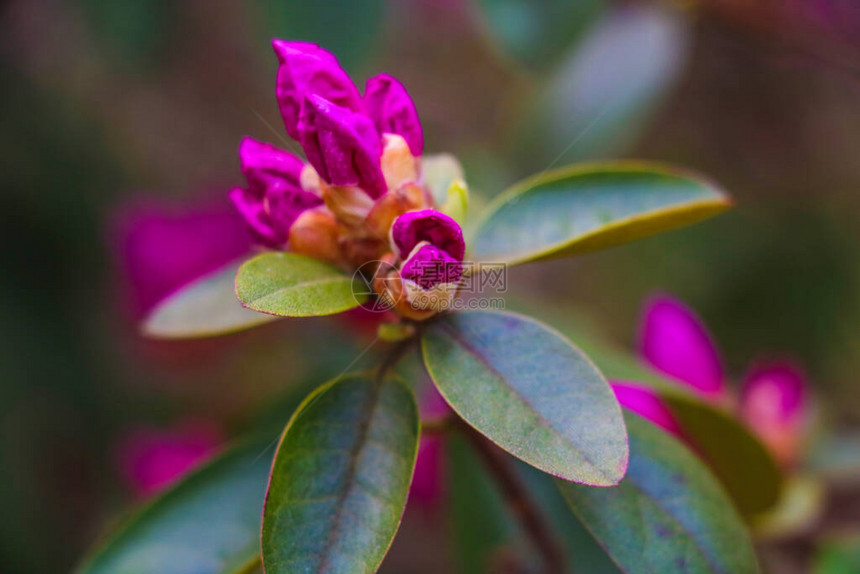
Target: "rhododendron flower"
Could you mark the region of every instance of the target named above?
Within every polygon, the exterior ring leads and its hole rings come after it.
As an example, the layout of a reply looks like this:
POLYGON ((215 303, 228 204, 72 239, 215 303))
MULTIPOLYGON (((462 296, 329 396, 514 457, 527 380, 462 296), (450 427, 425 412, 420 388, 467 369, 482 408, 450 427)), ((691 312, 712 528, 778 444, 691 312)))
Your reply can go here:
POLYGON ((680 425, 673 413, 669 408, 652 389, 643 386, 634 382, 611 381, 610 384, 619 402, 629 410, 634 412, 674 435, 681 437, 683 433, 680 425))
MULTIPOLYGON (((639 335, 638 347, 641 359, 653 369, 688 387, 703 399, 724 406, 729 405, 723 368, 718 350, 701 319, 680 301, 665 294, 650 299, 645 305, 639 335)), ((800 370, 788 363, 758 363, 745 378, 736 407, 738 416, 758 435, 782 464, 790 465, 797 459, 806 427, 809 408, 805 378, 800 370)), ((613 381, 612 385, 620 404, 680 437, 684 433, 669 409, 654 391, 634 382, 613 381)))
POLYGON ((721 398, 725 391, 724 373, 718 350, 705 326, 695 313, 680 301, 669 296, 661 295, 653 298, 646 303, 641 322, 638 346, 641 358, 656 370, 696 389, 702 396, 715 400, 721 398))
POLYGON ((806 377, 801 369, 789 362, 760 362, 754 365, 745 377, 740 391, 739 412, 741 417, 760 437, 782 463, 789 464, 795 462, 804 436, 809 414, 806 377))
POLYGON ((230 193, 230 197, 239 213, 243 216, 256 240, 267 247, 278 248, 286 245, 292 225, 304 211, 323 204, 319 190, 313 187, 313 183, 306 183, 307 189, 302 184, 302 174, 308 166, 299 158, 272 145, 246 138, 240 143, 239 154, 243 173, 247 182, 247 188, 236 188, 230 193))
MULTIPOLYGON (((433 508, 439 503, 442 496, 445 479, 445 466, 444 437, 440 435, 421 435, 413 478, 410 487, 409 500, 427 508, 433 508)), ((451 414, 450 408, 436 388, 431 384, 420 398, 419 403, 419 409, 422 418, 433 419, 440 419, 451 414)))
POLYGON ((207 197, 178 205, 172 205, 150 199, 132 201, 120 207, 111 217, 111 241, 116 251, 117 264, 122 272, 128 302, 134 316, 142 316, 165 297, 186 284, 250 252, 252 245, 251 239, 244 227, 242 220, 221 196, 207 197))
POLYGON ((143 427, 132 430, 118 441, 116 458, 119 471, 128 486, 139 496, 149 496, 165 488, 203 461, 209 458, 217 449, 223 440, 220 430, 211 422, 199 420, 187 420, 171 428, 143 427))
POLYGON ((260 245, 273 249, 283 249, 332 263, 349 271, 371 272, 369 279, 379 297, 390 301, 396 312, 418 321, 444 309, 456 295, 462 274, 465 245, 460 227, 453 219, 436 210, 434 197, 422 174, 423 132, 417 111, 404 86, 392 76, 380 75, 368 79, 363 97, 333 55, 313 44, 274 40, 273 46, 279 62, 276 95, 287 133, 301 144, 308 162, 273 146, 245 138, 238 150, 247 186, 231 191, 231 198, 260 245))

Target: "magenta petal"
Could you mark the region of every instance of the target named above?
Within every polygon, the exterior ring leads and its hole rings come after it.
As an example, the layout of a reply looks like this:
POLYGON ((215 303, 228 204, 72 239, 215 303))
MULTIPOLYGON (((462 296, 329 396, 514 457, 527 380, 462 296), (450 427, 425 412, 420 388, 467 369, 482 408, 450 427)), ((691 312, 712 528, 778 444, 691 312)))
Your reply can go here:
POLYGON ((723 391, 724 382, 722 365, 716 348, 705 326, 695 313, 680 301, 670 296, 662 295, 651 298, 645 306, 639 334, 639 348, 642 358, 657 370, 692 386, 702 393, 711 396, 719 394, 723 391))
POLYGON ((303 104, 307 96, 316 94, 335 104, 354 111, 360 111, 362 107, 361 97, 356 87, 333 55, 314 44, 302 42, 291 42, 275 39, 272 44, 279 63, 277 78, 276 96, 287 132, 296 140, 300 138, 298 125, 303 104))
POLYGON ((366 114, 373 120, 377 130, 381 133, 392 133, 402 136, 407 143, 412 154, 416 156, 422 155, 424 144, 422 126, 415 106, 402 83, 390 76, 381 74, 369 79, 366 84, 364 100, 366 114))
POLYGON ((305 162, 293 154, 269 144, 247 137, 242 140, 239 149, 239 155, 243 174, 251 188, 264 187, 273 179, 283 180, 298 188, 301 188, 301 173, 305 166, 305 162))
POLYGON ((681 428, 676 418, 668 407, 653 390, 636 383, 615 381, 611 381, 610 384, 620 404, 627 409, 647 419, 656 425, 677 436, 682 436, 681 428))
POLYGON ((269 216, 275 229, 282 230, 288 236, 290 228, 299 216, 306 210, 319 206, 323 204, 322 198, 314 194, 281 182, 275 182, 266 191, 266 198, 269 216))
POLYGON ((803 418, 807 411, 807 384, 805 375, 799 367, 787 361, 778 362, 761 362, 755 365, 746 376, 741 389, 740 406, 743 416, 751 420, 762 420, 772 424, 791 424, 803 418))
MULTIPOLYGON (((409 500, 431 509, 441 500, 444 489, 445 467, 444 436, 421 436, 413 478, 409 492, 409 500)), ((431 384, 421 396, 419 402, 419 408, 422 419, 438 419, 450 415, 452 411, 435 387, 431 384)))
POLYGON ((310 95, 305 102, 299 126, 300 141, 310 162, 324 181, 338 186, 355 185, 361 187, 374 199, 388 191, 380 165, 381 143, 379 135, 370 119, 363 115, 337 105, 319 96, 310 95))
POLYGON ((398 217, 392 226, 392 237, 401 257, 407 257, 410 253, 420 242, 425 241, 441 249, 458 261, 462 261, 465 254, 465 243, 461 227, 454 219, 438 211, 431 209, 426 209, 406 213, 398 217))
POLYGON ((187 421, 173 428, 167 429, 143 427, 130 432, 118 442, 117 455, 119 469, 128 485, 139 495, 144 496, 150 495, 168 486, 198 464, 213 454, 222 441, 221 433, 215 425, 206 421, 187 421))
POLYGON ((761 363, 754 367, 745 378, 741 391, 739 410, 741 418, 747 423, 770 449, 776 458, 784 465, 792 465, 798 458, 809 413, 807 382, 804 374, 800 368, 788 362, 761 363))
POLYGON ((240 188, 234 188, 229 194, 230 199, 238 212, 242 217, 256 242, 271 248, 283 248, 288 238, 288 229, 276 227, 266 211, 263 199, 257 193, 240 188))
POLYGON ((117 265, 122 272, 129 302, 135 317, 144 314, 167 295, 186 284, 248 253, 252 247, 251 239, 241 218, 219 190, 216 196, 199 199, 177 206, 146 198, 137 200, 122 206, 112 215, 110 240, 115 250, 117 265))
POLYGON ((462 263, 443 250, 431 244, 426 244, 421 247, 405 261, 400 271, 402 277, 417 284, 426 291, 441 283, 457 283, 462 276, 463 268, 462 263))

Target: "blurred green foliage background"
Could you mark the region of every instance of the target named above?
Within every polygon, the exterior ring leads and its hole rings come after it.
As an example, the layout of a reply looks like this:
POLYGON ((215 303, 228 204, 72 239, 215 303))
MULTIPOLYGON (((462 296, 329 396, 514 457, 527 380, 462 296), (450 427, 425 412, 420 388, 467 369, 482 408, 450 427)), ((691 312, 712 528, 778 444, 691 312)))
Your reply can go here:
MULTIPOLYGON (((618 156, 670 161, 701 171, 724 186, 738 200, 735 212, 688 229, 582 259, 515 269, 509 279, 513 295, 576 304, 623 345, 631 345, 640 300, 653 289, 670 290, 696 307, 714 332, 734 373, 760 353, 792 356, 807 367, 829 425, 849 429, 860 421, 856 374, 860 363, 860 52, 848 22, 810 19, 773 7, 781 3, 751 2, 747 12, 720 0, 679 3, 540 0, 360 0, 329 2, 190 0, 9 0, 0 7, 0 143, 2 147, 0 229, 0 572, 66 572, 130 498, 119 480, 112 451, 117 436, 136 422, 166 422, 191 413, 219 420, 232 434, 262 423, 252 413, 281 424, 298 391, 344 368, 361 347, 338 321, 283 323, 221 340, 173 343, 142 341, 124 307, 108 221, 113 210, 131 197, 151 195, 178 201, 240 182, 236 147, 243 134, 277 143, 283 135, 274 96, 275 61, 268 43, 273 36, 316 41, 336 54, 358 83, 382 70, 399 77, 410 90, 424 123, 428 151, 451 151, 461 159, 478 205, 523 176, 576 160, 618 156)), ((441 571, 429 558, 424 570, 396 546, 387 563, 396 571, 441 571)), ((420 518, 403 526, 405 533, 428 530, 420 518)))

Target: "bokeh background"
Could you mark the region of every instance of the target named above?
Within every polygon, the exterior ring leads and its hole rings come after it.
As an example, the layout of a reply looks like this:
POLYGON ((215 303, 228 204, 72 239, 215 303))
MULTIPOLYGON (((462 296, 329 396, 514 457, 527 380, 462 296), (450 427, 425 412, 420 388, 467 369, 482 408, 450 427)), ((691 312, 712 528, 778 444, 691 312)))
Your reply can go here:
MULTIPOLYGON (((757 355, 789 356, 806 366, 828 433, 843 437, 847 464, 860 416, 860 224, 860 7, 840 0, 695 0, 671 2, 613 2, 609 0, 356 0, 327 2, 194 0, 8 0, 0 4, 0 183, 0 572, 9 573, 67 572, 103 530, 139 498, 123 473, 123 449, 140 429, 169 429, 196 420, 221 441, 259 425, 281 424, 300 393, 347 366, 368 339, 359 322, 276 323, 253 332, 200 342, 152 342, 137 336, 135 322, 159 285, 146 285, 148 267, 129 269, 129 214, 144 206, 175 223, 190 206, 205 205, 211 217, 230 217, 225 192, 240 181, 236 148, 244 134, 279 144, 284 136, 274 97, 276 62, 268 43, 272 37, 313 40, 335 53, 357 82, 382 71, 398 76, 410 90, 424 123, 428 151, 450 151, 460 158, 473 191, 473 209, 525 175, 593 157, 634 157, 668 161, 704 172, 737 198, 734 212, 691 228, 573 261, 516 269, 509 278, 511 294, 586 314, 620 345, 631 346, 640 301, 653 290, 670 291, 694 306, 710 326, 735 377, 757 355)), ((820 532, 851 533, 860 499, 844 495, 820 532)), ((396 546, 387 564, 396 571, 447 571, 429 556, 422 570, 405 541, 396 546)), ((814 552, 801 540, 776 561, 784 572, 803 571, 814 552)), ((444 528, 428 529, 426 516, 407 521, 404 532, 436 531, 429 539, 444 547, 444 528)), ((167 250, 148 254, 150 266, 171 260, 167 250)), ((196 240, 168 225, 177 242, 196 240)))

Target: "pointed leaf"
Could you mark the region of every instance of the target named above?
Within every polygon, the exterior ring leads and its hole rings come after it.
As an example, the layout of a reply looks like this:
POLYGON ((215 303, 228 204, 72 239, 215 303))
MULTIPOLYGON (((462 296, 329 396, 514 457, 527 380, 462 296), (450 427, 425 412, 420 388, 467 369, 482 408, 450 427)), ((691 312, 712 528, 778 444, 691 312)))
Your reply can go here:
POLYGON ((267 314, 290 317, 303 317, 329 315, 345 311, 358 306, 363 302, 367 289, 359 280, 324 262, 297 254, 278 252, 269 252, 257 256, 241 266, 236 277, 236 292, 244 307, 267 314))
POLYGON ((571 166, 525 180, 500 196, 487 210, 488 214, 479 226, 472 243, 473 256, 483 262, 505 262, 511 264, 580 254, 628 242, 696 222, 728 209, 732 201, 712 184, 692 174, 657 164, 619 161, 571 166))
POLYGON ((635 415, 627 414, 626 419, 630 435, 630 466, 626 477, 617 487, 609 489, 595 489, 560 481, 558 485, 571 508, 624 572, 687 572, 733 574, 756 573, 758 569, 750 537, 729 499, 719 484, 693 454, 671 436, 635 415))
POLYGON ((605 379, 584 354, 558 333, 531 319, 508 313, 465 312, 447 315, 432 323, 422 336, 422 345, 425 364, 438 389, 453 409, 467 422, 509 453, 544 471, 567 480, 605 486, 616 484, 624 476, 628 454, 625 429, 620 409, 605 379))
POLYGON ((175 292, 157 305, 146 318, 142 326, 142 333, 149 337, 171 339, 208 337, 227 334, 246 329, 274 320, 276 317, 255 312, 243 307, 236 296, 234 287, 235 275, 244 259, 230 264, 187 285, 175 292))
MULTIPOLYGON (((697 452, 704 458, 711 470, 721 481, 742 514, 752 515, 772 508, 779 498, 782 485, 782 472, 768 449, 751 431, 722 409, 710 403, 705 402, 685 385, 680 385, 643 366, 629 353, 605 341, 594 327, 588 327, 588 319, 578 316, 575 321, 567 321, 562 326, 561 331, 584 350, 610 380, 635 381, 653 389, 667 404, 679 420, 687 437, 695 444, 697 452)), ((551 311, 529 308, 530 312, 545 318, 563 316, 555 306, 551 311)))
POLYGON ((400 381, 392 378, 379 382, 365 376, 351 375, 322 386, 309 396, 286 427, 274 461, 263 515, 262 540, 263 561, 267 574, 319 572, 364 573, 376 571, 388 549, 400 523, 417 454, 418 428, 417 408, 411 390, 400 381))
POLYGON ((111 574, 149 572, 163 574, 240 574, 259 561, 259 536, 260 516, 272 455, 265 456, 272 437, 267 437, 241 443, 191 474, 147 505, 106 540, 99 548, 78 570, 78 574, 111 574))

